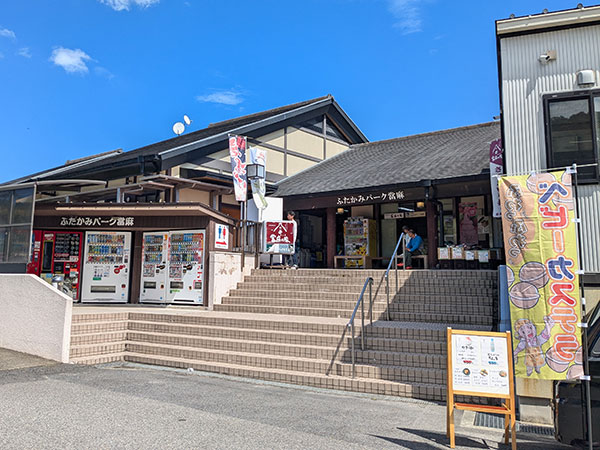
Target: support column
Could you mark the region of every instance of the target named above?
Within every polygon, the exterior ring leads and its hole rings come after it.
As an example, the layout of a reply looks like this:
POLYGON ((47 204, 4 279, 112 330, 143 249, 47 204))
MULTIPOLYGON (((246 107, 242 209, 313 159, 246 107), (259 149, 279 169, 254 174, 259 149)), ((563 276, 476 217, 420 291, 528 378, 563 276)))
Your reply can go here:
POLYGON ((327 250, 326 259, 328 268, 334 268, 334 257, 336 253, 336 207, 331 207, 326 210, 327 214, 326 221, 326 238, 327 250))
POLYGON ((438 235, 436 215, 437 211, 436 204, 430 201, 426 201, 427 227, 428 251, 428 262, 430 268, 434 268, 438 263, 437 253, 438 241, 438 235))

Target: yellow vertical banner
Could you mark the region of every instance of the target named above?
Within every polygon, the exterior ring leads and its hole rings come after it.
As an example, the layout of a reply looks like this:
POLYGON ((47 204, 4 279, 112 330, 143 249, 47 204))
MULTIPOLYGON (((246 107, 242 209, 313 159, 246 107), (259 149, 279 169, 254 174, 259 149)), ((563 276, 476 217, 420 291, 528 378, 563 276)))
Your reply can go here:
POLYGON ((501 177, 499 181, 504 243, 506 256, 515 367, 516 377, 559 380, 580 378, 583 374, 581 342, 581 307, 578 275, 579 271, 574 203, 572 183, 572 169, 560 171, 501 177))

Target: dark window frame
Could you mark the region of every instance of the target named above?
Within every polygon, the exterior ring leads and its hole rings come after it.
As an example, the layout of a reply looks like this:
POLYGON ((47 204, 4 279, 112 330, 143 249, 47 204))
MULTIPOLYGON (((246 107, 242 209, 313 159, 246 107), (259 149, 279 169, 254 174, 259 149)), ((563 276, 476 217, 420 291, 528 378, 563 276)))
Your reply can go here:
MULTIPOLYGON (((561 93, 549 94, 543 95, 544 128, 546 149, 546 163, 547 169, 552 169, 557 168, 554 164, 550 124, 550 104, 571 100, 587 100, 591 119, 592 143, 595 155, 595 163, 600 164, 600 146, 598 142, 597 129, 600 124, 596 124, 596 117, 594 105, 594 98, 600 98, 600 89, 589 89, 591 90, 572 91, 561 93)), ((578 176, 578 184, 596 184, 600 183, 600 166, 594 167, 595 176, 591 177, 586 177, 578 176)))

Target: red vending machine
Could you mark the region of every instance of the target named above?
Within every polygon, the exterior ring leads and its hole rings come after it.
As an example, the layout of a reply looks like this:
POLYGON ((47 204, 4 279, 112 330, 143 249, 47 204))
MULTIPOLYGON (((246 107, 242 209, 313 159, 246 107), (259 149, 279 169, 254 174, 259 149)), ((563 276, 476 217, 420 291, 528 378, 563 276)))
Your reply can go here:
POLYGON ((28 266, 28 273, 36 274, 41 278, 51 284, 55 276, 62 278, 58 283, 58 288, 76 301, 80 298, 80 283, 81 277, 82 241, 83 232, 48 231, 34 230, 33 237, 31 261, 28 266))

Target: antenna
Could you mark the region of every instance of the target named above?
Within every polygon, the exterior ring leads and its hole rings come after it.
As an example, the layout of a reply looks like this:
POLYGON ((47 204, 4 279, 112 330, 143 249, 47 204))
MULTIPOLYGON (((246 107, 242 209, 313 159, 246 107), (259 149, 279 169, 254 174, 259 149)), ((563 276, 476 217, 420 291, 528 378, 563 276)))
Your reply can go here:
POLYGON ((173 126, 172 128, 174 133, 179 136, 185 131, 185 125, 181 122, 176 122, 173 126))
POLYGON ((187 114, 183 116, 183 121, 185 122, 185 126, 183 122, 176 122, 173 126, 172 128, 174 133, 179 136, 185 131, 185 127, 191 125, 192 121, 187 114))

